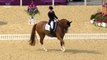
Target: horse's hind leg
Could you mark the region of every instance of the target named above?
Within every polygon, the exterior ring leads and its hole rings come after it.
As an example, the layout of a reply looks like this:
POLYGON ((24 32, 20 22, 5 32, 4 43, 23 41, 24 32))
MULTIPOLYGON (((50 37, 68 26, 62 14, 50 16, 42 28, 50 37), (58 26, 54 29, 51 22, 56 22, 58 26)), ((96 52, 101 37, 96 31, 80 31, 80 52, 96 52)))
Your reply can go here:
POLYGON ((45 35, 46 34, 39 34, 40 38, 40 42, 43 50, 46 51, 48 50, 44 47, 43 42, 45 35))

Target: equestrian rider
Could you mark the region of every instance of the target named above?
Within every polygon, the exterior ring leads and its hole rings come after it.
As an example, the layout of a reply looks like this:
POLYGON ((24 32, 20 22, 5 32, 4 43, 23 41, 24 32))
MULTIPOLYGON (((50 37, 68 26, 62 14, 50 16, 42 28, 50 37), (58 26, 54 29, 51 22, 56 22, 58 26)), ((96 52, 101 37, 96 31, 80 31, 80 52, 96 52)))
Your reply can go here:
POLYGON ((51 6, 49 6, 49 10, 48 14, 49 20, 48 24, 49 24, 51 28, 50 27, 50 32, 51 34, 54 30, 56 22, 54 21, 58 20, 58 17, 56 16, 54 10, 53 12, 53 7, 51 6), (51 22, 53 22, 53 29, 51 26, 51 22))

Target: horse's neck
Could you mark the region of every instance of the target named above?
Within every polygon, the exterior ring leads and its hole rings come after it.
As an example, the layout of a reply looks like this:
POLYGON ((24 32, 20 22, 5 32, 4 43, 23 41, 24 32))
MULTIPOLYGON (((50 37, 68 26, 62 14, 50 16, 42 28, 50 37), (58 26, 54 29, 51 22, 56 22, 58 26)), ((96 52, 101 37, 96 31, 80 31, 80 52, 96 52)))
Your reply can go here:
POLYGON ((59 20, 58 23, 58 24, 62 31, 66 33, 68 30, 68 26, 67 28, 65 22, 67 22, 63 20, 59 20))
POLYGON ((64 32, 64 28, 65 30, 64 25, 61 21, 60 21, 58 21, 58 25, 60 29, 64 32))
POLYGON ((64 23, 62 21, 58 21, 58 25, 62 28, 64 28, 64 23))

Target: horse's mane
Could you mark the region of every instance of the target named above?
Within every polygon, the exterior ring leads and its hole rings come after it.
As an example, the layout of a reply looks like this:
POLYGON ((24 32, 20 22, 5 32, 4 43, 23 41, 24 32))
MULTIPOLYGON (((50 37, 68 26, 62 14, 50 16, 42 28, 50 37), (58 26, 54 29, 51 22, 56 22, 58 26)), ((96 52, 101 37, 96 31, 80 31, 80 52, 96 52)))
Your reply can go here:
POLYGON ((58 21, 58 25, 59 25, 65 28, 68 21, 66 19, 62 19, 58 21))
POLYGON ((62 19, 58 21, 58 25, 62 28, 64 32, 67 32, 68 31, 68 27, 67 22, 70 22, 66 19, 62 19))

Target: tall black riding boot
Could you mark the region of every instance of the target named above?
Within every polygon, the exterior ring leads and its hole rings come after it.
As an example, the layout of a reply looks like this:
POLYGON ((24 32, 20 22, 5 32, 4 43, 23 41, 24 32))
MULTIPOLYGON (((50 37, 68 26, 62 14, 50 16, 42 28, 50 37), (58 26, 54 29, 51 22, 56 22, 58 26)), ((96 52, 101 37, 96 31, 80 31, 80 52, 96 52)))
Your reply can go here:
POLYGON ((53 32, 53 29, 50 29, 50 34, 54 33, 53 32))

